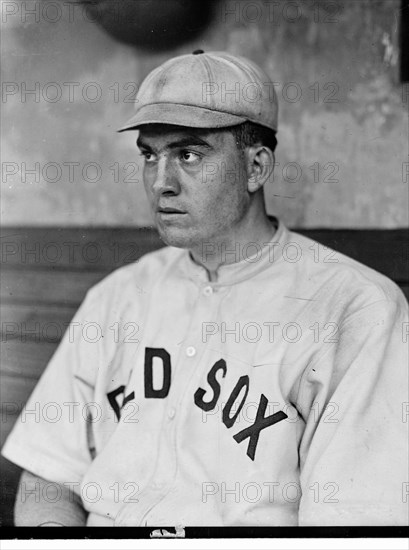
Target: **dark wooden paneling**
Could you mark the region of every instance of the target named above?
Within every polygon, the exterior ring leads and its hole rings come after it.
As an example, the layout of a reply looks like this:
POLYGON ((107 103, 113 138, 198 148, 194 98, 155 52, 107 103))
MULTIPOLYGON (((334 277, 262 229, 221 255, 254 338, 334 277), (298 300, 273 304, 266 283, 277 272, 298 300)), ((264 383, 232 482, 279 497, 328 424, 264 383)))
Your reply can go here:
POLYGON ((395 281, 409 281, 409 235, 406 229, 392 230, 317 230, 297 230, 298 232, 354 259, 386 275, 395 281))
POLYGON ((0 232, 1 260, 2 266, 13 267, 47 268, 67 270, 103 271, 107 272, 137 260, 146 253, 162 247, 163 243, 159 238, 157 232, 151 229, 123 228, 28 228, 24 229, 4 228, 0 232))
POLYGON ((0 297, 3 304, 10 303, 29 303, 34 301, 37 304, 61 304, 78 306, 85 296, 87 290, 104 277, 106 273, 102 271, 81 272, 56 270, 48 269, 38 269, 34 270, 28 269, 16 270, 14 265, 14 269, 3 269, 0 277, 1 289, 0 297))
POLYGON ((1 347, 0 362, 0 374, 25 378, 29 378, 38 379, 58 345, 58 342, 49 342, 30 340, 23 341, 20 339, 13 339, 2 343, 1 347))
POLYGON ((0 526, 13 526, 14 515, 13 512, 15 496, 17 491, 18 482, 21 472, 21 468, 1 456, 0 459, 0 490, 1 494, 0 503, 0 526))
MULTIPOLYGON (((55 270, 79 270, 108 272, 121 266, 136 260, 146 253, 164 246, 154 229, 120 228, 43 228, 25 229, 3 228, 1 232, 1 262, 5 267, 17 266, 21 268, 29 266, 33 269, 53 268, 55 270)), ((295 230, 300 233, 336 250, 350 256, 398 281, 408 280, 408 234, 406 229, 387 230, 307 229, 295 230)))
POLYGON ((4 419, 14 414, 14 415, 18 413, 32 392, 37 382, 37 379, 30 377, 25 378, 1 373, 0 378, 1 378, 0 393, 1 411, 2 417, 1 421, 2 429, 2 438, 9 426, 3 423, 4 419))
POLYGON ((2 342, 8 341, 14 338, 19 339, 23 341, 28 339, 37 340, 44 340, 48 341, 59 340, 70 322, 76 310, 75 306, 70 307, 63 305, 36 305, 34 302, 25 304, 18 303, 14 304, 5 304, 1 306, 2 338, 2 342))
MULTIPOLYGON (((1 404, 1 415, 0 444, 2 447, 8 434, 11 430, 15 423, 18 419, 20 413, 13 413, 13 411, 18 409, 16 407, 12 407, 9 405, 9 401, 1 404)), ((19 407, 20 410, 23 407, 19 407)))
POLYGON ((399 285, 401 289, 405 295, 407 300, 409 301, 409 284, 399 283, 399 285))

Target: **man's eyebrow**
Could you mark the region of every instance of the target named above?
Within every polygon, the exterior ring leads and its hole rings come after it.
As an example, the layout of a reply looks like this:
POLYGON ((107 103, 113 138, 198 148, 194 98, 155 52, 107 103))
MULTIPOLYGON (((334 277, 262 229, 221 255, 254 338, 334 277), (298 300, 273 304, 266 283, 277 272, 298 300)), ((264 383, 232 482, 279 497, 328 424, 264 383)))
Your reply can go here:
POLYGON ((145 141, 139 137, 138 136, 136 143, 137 147, 141 149, 142 148, 150 150, 151 149, 149 145, 143 142, 145 141))
POLYGON ((197 136, 187 136, 189 137, 181 138, 181 139, 171 143, 168 146, 168 148, 175 148, 193 146, 201 146, 209 149, 213 149, 213 148, 209 143, 202 139, 197 136))
MULTIPOLYGON (((173 149, 183 147, 195 146, 199 146, 204 147, 208 149, 214 149, 209 143, 202 139, 196 136, 188 136, 167 144, 166 149, 173 149)), ((151 146, 145 142, 144 142, 142 138, 138 138, 136 143, 139 148, 143 148, 151 151, 151 146)))

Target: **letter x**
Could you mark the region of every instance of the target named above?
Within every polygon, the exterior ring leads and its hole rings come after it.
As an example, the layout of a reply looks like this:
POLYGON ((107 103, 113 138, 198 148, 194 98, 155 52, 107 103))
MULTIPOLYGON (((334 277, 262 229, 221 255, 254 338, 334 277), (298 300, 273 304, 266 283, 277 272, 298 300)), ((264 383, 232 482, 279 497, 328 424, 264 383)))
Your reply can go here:
POLYGON ((233 436, 237 443, 240 443, 247 438, 250 438, 247 450, 247 454, 250 459, 254 461, 256 449, 261 431, 262 430, 288 417, 282 410, 272 415, 265 417, 264 414, 267 407, 268 401, 264 394, 261 394, 260 400, 255 420, 253 425, 239 432, 233 436))

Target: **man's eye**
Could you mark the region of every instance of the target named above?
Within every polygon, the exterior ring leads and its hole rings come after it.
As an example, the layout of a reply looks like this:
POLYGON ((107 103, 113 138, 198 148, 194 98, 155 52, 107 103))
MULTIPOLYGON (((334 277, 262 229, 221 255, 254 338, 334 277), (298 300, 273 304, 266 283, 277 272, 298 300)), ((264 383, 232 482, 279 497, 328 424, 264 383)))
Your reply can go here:
POLYGON ((190 151, 184 151, 182 152, 181 153, 181 158, 184 162, 189 163, 193 163, 199 160, 200 159, 200 155, 197 153, 190 151))
POLYGON ((155 156, 153 153, 146 151, 142 151, 141 154, 144 158, 147 163, 151 163, 155 161, 155 156))

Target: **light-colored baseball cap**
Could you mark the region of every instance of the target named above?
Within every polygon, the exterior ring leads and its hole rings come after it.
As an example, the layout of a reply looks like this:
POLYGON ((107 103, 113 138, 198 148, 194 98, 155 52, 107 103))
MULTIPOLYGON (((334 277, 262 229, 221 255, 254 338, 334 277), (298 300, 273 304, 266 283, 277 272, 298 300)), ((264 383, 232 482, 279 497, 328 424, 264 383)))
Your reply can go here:
POLYGON ((242 57, 237 57, 225 52, 206 52, 197 50, 191 54, 179 56, 171 59, 152 71, 141 84, 135 100, 136 110, 134 115, 118 132, 134 130, 145 124, 166 124, 199 128, 220 128, 237 125, 249 121, 277 131, 278 103, 273 83, 270 77, 254 63, 242 57))

